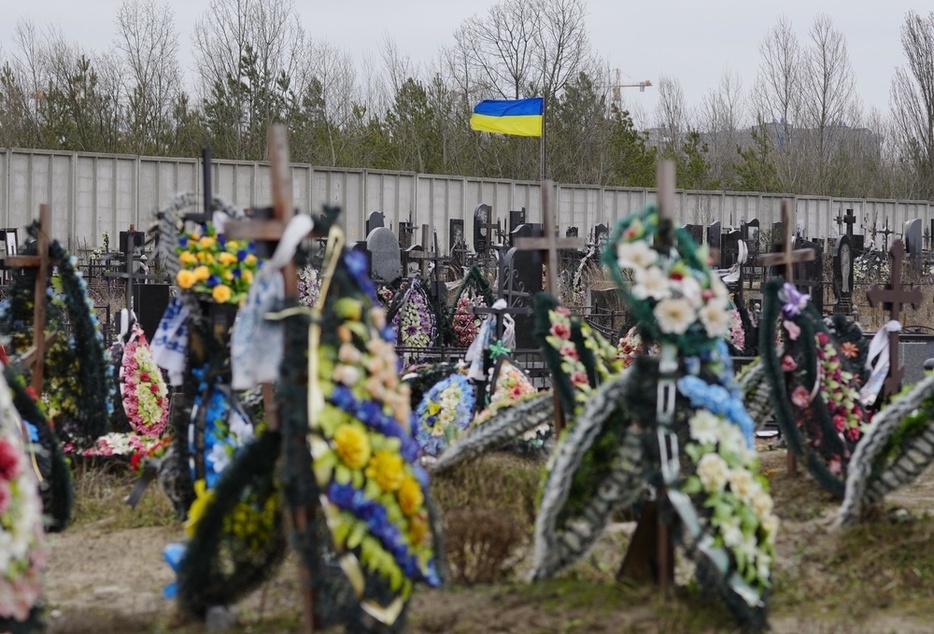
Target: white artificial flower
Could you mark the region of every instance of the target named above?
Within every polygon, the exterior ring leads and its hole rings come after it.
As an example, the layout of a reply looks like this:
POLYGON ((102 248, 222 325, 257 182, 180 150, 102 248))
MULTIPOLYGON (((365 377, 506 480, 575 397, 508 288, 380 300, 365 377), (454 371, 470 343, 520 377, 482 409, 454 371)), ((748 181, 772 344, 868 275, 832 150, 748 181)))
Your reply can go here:
POLYGON ((703 303, 702 298, 702 294, 700 285, 697 280, 689 275, 678 280, 674 280, 672 284, 677 291, 681 294, 684 299, 688 300, 695 309, 700 308, 703 303))
POLYGON ((689 422, 691 438, 701 444, 716 444, 719 438, 720 422, 720 418, 706 410, 698 410, 692 417, 689 422))
POLYGON ((646 268, 655 263, 658 257, 657 252, 644 241, 629 242, 620 243, 617 247, 618 266, 624 269, 641 269, 646 268))
POLYGON ((741 550, 749 562, 755 561, 758 551, 758 544, 755 535, 745 535, 742 542, 741 550))
POLYGON ((635 270, 634 279, 636 283, 632 290, 633 296, 641 300, 649 298, 657 300, 665 299, 670 296, 669 280, 663 271, 658 266, 652 266, 648 268, 635 270))
POLYGON ((660 328, 663 332, 675 334, 679 335, 684 333, 696 319, 696 314, 689 301, 682 299, 676 299, 668 298, 660 301, 656 306, 653 311, 655 317, 658 322, 660 328))
POLYGON ((751 504, 757 515, 761 518, 771 513, 774 507, 774 503, 770 495, 760 486, 754 493, 751 500, 751 504))
POLYGON ((717 492, 723 490, 728 480, 730 473, 727 463, 718 454, 706 454, 699 460, 697 468, 697 474, 706 492, 717 492))
POLYGON ((230 462, 230 458, 223 443, 219 442, 213 445, 207 457, 215 473, 220 473, 224 471, 230 462))
POLYGON ((709 303, 701 308, 699 312, 700 319, 705 328, 706 333, 710 337, 724 337, 730 332, 730 323, 729 314, 716 303, 709 303))
POLYGON ((723 522, 720 527, 721 533, 724 541, 724 545, 731 549, 739 547, 743 541, 743 536, 738 519, 734 517, 723 522))
POLYGON ((754 487, 756 483, 750 472, 743 468, 731 469, 728 476, 731 491, 741 500, 748 503, 754 491, 754 487))
POLYGON ((721 451, 737 456, 744 464, 749 462, 749 458, 754 458, 747 446, 745 437, 739 427, 734 424, 724 421, 722 426, 719 430, 719 440, 721 451))
POLYGON ((756 559, 756 573, 759 578, 766 581, 770 576, 772 559, 767 553, 759 552, 756 559))
POLYGON ((229 418, 229 429, 236 441, 238 445, 243 446, 254 437, 254 431, 252 425, 247 422, 242 416, 235 414, 229 418))
POLYGON ((771 513, 767 513, 760 520, 760 525, 767 537, 767 542, 770 544, 774 544, 779 526, 779 520, 777 516, 771 513))

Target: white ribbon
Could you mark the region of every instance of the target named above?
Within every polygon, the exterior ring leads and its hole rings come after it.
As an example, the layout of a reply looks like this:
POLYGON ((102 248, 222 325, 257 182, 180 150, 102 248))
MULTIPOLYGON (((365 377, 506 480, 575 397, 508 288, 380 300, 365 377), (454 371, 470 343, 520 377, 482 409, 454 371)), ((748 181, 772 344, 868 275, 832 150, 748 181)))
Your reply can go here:
POLYGON ((314 223, 309 215, 299 214, 291 219, 272 257, 263 264, 254 279, 245 302, 239 311, 231 336, 231 349, 232 389, 245 391, 262 383, 271 383, 277 381, 284 348, 284 334, 282 321, 267 321, 264 316, 275 309, 277 303, 284 298, 284 284, 280 270, 291 261, 301 240, 312 230, 314 223))
POLYGON ((188 329, 189 310, 180 297, 176 296, 171 300, 164 313, 151 344, 151 350, 153 359, 156 364, 168 372, 170 385, 179 386, 183 384, 184 372, 187 363, 188 329))
MULTIPOLYGON (((496 317, 494 314, 488 314, 481 324, 478 334, 474 341, 470 345, 464 357, 465 362, 469 364, 468 378, 481 382, 486 380, 486 375, 483 370, 483 366, 484 352, 488 346, 493 335, 494 325, 496 317)), ((493 304, 492 308, 497 310, 506 308, 507 306, 505 299, 500 299, 493 304)))
POLYGON ((860 399, 864 406, 870 406, 874 404, 889 372, 889 333, 901 331, 902 325, 896 320, 891 320, 876 332, 869 346, 865 367, 871 370, 870 376, 860 392, 860 399))

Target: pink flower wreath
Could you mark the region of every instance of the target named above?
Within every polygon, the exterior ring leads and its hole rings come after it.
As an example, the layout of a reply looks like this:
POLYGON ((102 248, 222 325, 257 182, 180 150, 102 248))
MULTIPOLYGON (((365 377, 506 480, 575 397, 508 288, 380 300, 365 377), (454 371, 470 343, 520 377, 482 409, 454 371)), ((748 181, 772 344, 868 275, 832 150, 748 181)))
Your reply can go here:
POLYGON ((138 324, 134 324, 130 340, 125 346, 120 373, 121 394, 125 411, 131 427, 140 435, 155 438, 161 437, 166 427, 169 408, 169 400, 167 396, 167 386, 159 368, 155 365, 145 334, 138 324))

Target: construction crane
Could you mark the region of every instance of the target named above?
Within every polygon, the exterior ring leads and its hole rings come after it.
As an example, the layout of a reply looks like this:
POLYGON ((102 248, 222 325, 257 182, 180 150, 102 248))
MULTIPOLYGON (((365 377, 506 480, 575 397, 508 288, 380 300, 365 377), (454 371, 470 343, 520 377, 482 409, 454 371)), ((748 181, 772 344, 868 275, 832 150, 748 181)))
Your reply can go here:
POLYGON ((644 92, 645 88, 652 86, 652 82, 648 80, 636 83, 627 83, 625 84, 621 83, 621 72, 619 68, 615 69, 616 80, 614 85, 612 86, 613 90, 613 101, 621 101, 621 88, 638 87, 640 92, 644 92))

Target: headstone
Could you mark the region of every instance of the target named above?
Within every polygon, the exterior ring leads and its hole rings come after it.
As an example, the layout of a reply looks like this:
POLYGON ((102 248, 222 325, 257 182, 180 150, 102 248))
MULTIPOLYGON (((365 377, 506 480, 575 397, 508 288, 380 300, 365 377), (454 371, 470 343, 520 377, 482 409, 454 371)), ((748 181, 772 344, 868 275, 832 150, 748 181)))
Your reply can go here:
POLYGON ((369 216, 365 224, 366 234, 368 237, 374 229, 378 228, 385 227, 385 217, 383 213, 379 211, 374 211, 369 216))
POLYGON ((759 250, 759 242, 760 222, 757 218, 743 224, 741 228, 742 233, 742 237, 745 241, 750 254, 757 254, 759 250))
POLYGON ((130 231, 119 231, 119 248, 122 253, 127 253, 130 248, 131 241, 134 252, 141 252, 145 244, 145 232, 136 231, 131 229, 130 231))
POLYGON ((374 280, 386 282, 391 282, 402 276, 402 265, 399 241, 390 229, 383 227, 378 227, 367 235, 366 246, 370 256, 371 270, 374 280))
POLYGON ((138 284, 133 287, 135 311, 140 325, 146 335, 148 341, 152 341, 162 316, 170 301, 170 286, 166 284, 138 284))
POLYGON ((812 303, 819 312, 823 313, 823 250, 820 241, 809 241, 802 238, 796 238, 793 244, 795 250, 813 249, 815 256, 813 260, 795 263, 795 284, 810 294, 812 303))
POLYGON ((853 254, 849 236, 844 234, 836 239, 833 260, 833 290, 837 298, 834 313, 849 314, 852 310, 853 272, 853 254))
MULTIPOLYGON (((415 232, 415 225, 410 221, 399 222, 399 239, 400 247, 403 251, 411 246, 413 241, 413 237, 415 232)), ((369 235, 369 230, 366 234, 369 235)))
POLYGON ((519 226, 526 223, 527 219, 526 209, 523 207, 519 210, 510 210, 509 215, 509 232, 510 234, 519 226))
POLYGON ((741 230, 734 229, 721 236, 720 259, 720 267, 726 270, 738 262, 740 248, 739 245, 741 238, 741 230))
MULTIPOLYGON (((531 306, 530 296, 542 290, 543 258, 540 251, 523 251, 513 248, 506 253, 501 271, 502 279, 501 293, 506 298, 508 306, 531 306)), ((534 320, 533 315, 516 315, 516 344, 518 348, 536 348, 539 346, 533 336, 534 320)), ((518 238, 543 236, 542 228, 526 223, 516 228, 511 235, 513 242, 518 238)))
POLYGON ((401 251, 402 267, 404 277, 412 277, 420 274, 421 262, 423 256, 425 255, 423 247, 419 244, 414 244, 401 251))
POLYGON ((609 234, 609 230, 606 224, 600 223, 595 226, 593 230, 593 243, 599 247, 602 247, 603 243, 608 239, 609 234))
POLYGON ((704 229, 703 225, 689 224, 684 227, 691 236, 692 240, 698 245, 703 244, 703 239, 704 229))
POLYGON ((579 231, 578 227, 569 227, 566 231, 566 237, 571 237, 575 238, 579 237, 579 231))
POLYGON ((923 266, 923 259, 922 255, 923 247, 923 231, 921 219, 915 219, 906 222, 904 231, 906 251, 909 256, 909 260, 912 271, 916 273, 921 273, 923 266))
POLYGON ((464 219, 449 219, 449 247, 448 252, 451 253, 462 246, 466 246, 466 243, 464 235, 464 219))
POLYGON ((721 240, 722 228, 720 220, 715 222, 707 226, 707 243, 711 250, 721 250, 721 240))
POLYGON ((487 225, 491 223, 492 213, 492 206, 480 203, 476 208, 473 214, 474 232, 473 248, 476 253, 483 254, 488 251, 493 240, 492 231, 487 225))

